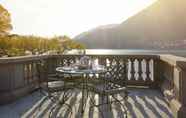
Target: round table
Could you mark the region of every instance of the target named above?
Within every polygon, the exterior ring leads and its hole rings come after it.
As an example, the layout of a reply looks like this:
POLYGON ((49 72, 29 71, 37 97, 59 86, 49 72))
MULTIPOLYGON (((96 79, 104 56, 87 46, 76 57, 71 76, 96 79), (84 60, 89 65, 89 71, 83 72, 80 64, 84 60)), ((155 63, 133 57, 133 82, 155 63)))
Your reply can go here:
POLYGON ((81 102, 82 104, 81 111, 82 115, 84 113, 84 109, 86 105, 85 102, 86 104, 85 95, 85 91, 86 91, 87 94, 87 98, 88 96, 88 89, 87 92, 86 89, 87 83, 87 79, 89 74, 94 74, 92 75, 99 74, 104 74, 106 71, 105 67, 101 65, 95 65, 97 66, 93 66, 92 68, 83 69, 79 69, 75 66, 69 66, 57 67, 56 70, 57 72, 65 74, 69 74, 72 78, 73 76, 73 74, 77 74, 81 75, 82 79, 83 86, 82 87, 82 96, 81 102))
POLYGON ((106 71, 105 67, 101 65, 97 65, 97 66, 91 68, 83 69, 79 69, 73 66, 69 66, 57 67, 56 70, 58 72, 70 74, 97 74, 106 72, 106 71))

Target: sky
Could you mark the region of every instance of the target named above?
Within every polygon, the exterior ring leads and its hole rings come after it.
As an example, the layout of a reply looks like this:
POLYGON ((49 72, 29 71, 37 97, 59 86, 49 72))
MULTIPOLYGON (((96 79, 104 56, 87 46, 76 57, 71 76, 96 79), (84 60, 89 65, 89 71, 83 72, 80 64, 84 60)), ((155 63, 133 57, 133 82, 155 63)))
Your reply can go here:
POLYGON ((72 37, 72 38, 77 35, 83 32, 91 29, 101 25, 112 24, 118 24, 122 22, 131 16, 132 16, 148 6, 155 2, 157 0, 0 0, 0 4, 2 4, 11 14, 13 28, 12 33, 27 35, 34 35, 52 37, 50 36, 66 35, 72 37))

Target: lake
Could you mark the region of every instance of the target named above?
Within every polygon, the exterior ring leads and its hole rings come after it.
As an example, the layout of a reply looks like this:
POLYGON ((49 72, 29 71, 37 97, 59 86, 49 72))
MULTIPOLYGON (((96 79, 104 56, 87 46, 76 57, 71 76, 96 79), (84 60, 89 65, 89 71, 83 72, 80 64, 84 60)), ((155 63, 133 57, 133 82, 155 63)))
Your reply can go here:
MULTIPOLYGON (((86 49, 86 54, 91 54, 95 55, 93 54, 104 55, 114 54, 116 55, 131 54, 173 54, 178 56, 182 56, 186 57, 186 50, 151 50, 135 49, 86 49)), ((81 54, 84 52, 81 50, 72 50, 67 53, 69 54, 81 54)))

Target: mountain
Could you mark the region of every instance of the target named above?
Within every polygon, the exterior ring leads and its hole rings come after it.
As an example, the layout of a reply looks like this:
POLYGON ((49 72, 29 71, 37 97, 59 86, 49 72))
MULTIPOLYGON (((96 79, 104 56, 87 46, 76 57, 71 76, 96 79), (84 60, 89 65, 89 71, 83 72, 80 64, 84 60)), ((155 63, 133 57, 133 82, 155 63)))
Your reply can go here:
POLYGON ((91 30, 82 33, 75 37, 76 40, 83 43, 87 46, 87 48, 103 48, 126 49, 162 49, 186 49, 186 13, 185 15, 186 7, 186 1, 184 0, 158 0, 153 4, 120 24, 112 24, 104 26, 101 26, 91 30))

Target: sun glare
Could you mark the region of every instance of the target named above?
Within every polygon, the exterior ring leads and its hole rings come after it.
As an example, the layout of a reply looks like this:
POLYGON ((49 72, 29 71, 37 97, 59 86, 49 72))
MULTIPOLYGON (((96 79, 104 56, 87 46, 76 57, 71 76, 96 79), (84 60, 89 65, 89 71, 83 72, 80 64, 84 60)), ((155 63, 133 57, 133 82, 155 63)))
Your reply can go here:
POLYGON ((2 0, 0 3, 4 6, 10 11, 12 18, 13 29, 12 33, 25 34, 31 34, 44 36, 63 35, 68 35, 72 37, 77 35, 82 32, 86 31, 101 25, 121 23, 129 17, 135 14, 151 4, 157 0, 2 0))

